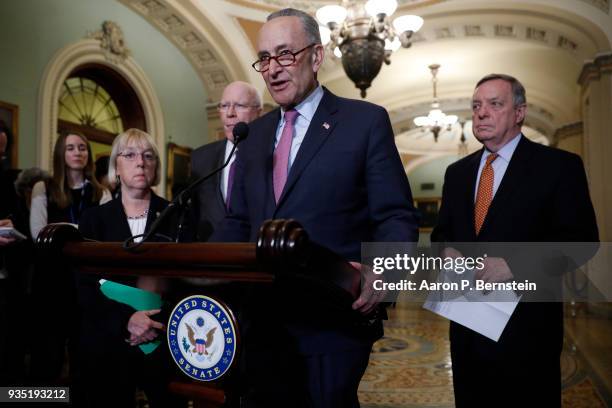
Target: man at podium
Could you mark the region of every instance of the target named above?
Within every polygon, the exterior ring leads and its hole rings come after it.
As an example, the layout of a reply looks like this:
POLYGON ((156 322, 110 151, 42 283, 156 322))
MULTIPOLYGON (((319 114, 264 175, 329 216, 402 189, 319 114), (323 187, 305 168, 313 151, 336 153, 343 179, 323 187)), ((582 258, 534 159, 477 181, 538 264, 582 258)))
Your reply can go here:
MULTIPOLYGON (((384 108, 365 102, 338 97, 317 82, 317 73, 323 62, 324 52, 316 20, 300 10, 285 9, 271 14, 259 32, 258 59, 252 66, 262 76, 272 97, 281 107, 250 123, 250 137, 243 142, 237 163, 229 213, 212 237, 211 241, 255 241, 260 225, 267 219, 295 219, 303 225, 311 240, 334 251, 348 261, 360 262, 361 242, 415 242, 418 236, 416 217, 409 185, 395 144, 389 117, 384 108)), ((247 375, 246 407, 358 407, 357 388, 367 365, 373 342, 382 336, 382 323, 378 321, 367 327, 349 327, 339 319, 330 321, 321 313, 307 313, 321 300, 316 294, 304 300, 299 288, 294 288, 294 294, 254 289, 247 302, 250 315, 243 339, 247 375)), ((375 299, 363 293, 353 304, 353 308, 367 315, 375 308, 375 299)))

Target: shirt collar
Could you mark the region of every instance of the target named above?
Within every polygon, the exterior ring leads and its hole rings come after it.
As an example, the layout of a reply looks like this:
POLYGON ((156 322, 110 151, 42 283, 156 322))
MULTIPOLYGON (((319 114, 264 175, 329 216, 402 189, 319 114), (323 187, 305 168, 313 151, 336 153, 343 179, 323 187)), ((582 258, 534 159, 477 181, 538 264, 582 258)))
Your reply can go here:
MULTIPOLYGON (((320 102, 323 97, 324 92, 320 83, 305 99, 294 108, 298 112, 300 116, 304 118, 309 122, 312 120, 320 102)), ((284 122, 284 114, 285 110, 281 108, 281 114, 282 122, 284 122)))
MULTIPOLYGON (((224 154, 225 160, 227 160, 234 145, 232 141, 226 138, 225 149, 225 156, 224 154)), ((237 148, 235 154, 234 152, 234 156, 232 159, 232 161, 235 157, 238 149, 237 148)))
MULTIPOLYGON (((504 161, 509 162, 523 134, 519 133, 512 139, 501 148, 497 151, 498 157, 502 158, 504 161)), ((485 153, 482 158, 485 159, 493 152, 491 152, 485 148, 485 153)))

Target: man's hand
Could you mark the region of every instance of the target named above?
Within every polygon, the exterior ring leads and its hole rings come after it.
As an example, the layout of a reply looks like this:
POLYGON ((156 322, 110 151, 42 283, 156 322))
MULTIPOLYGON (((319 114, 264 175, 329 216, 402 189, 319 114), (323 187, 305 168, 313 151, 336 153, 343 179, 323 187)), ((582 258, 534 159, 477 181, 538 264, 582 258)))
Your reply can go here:
MULTIPOLYGON (((14 242, 16 238, 12 238, 0 237, 0 247, 2 247, 10 244, 14 242)), ((9 219, 4 219, 0 220, 0 227, 13 227, 13 222, 9 219)))
POLYGON ((132 346, 134 346, 154 340, 158 335, 158 330, 164 330, 165 328, 163 324, 153 320, 149 317, 160 312, 160 309, 153 310, 137 311, 131 316, 128 322, 128 331, 130 332, 130 336, 129 340, 125 340, 132 346))
POLYGON ((514 277, 509 266, 503 258, 495 257, 488 257, 483 260, 484 268, 480 270, 476 270, 475 279, 487 282, 505 282, 513 279, 514 277))
POLYGON ((375 275, 370 268, 357 262, 350 262, 351 265, 361 273, 363 284, 361 288, 362 289, 359 297, 352 305, 353 310, 357 310, 364 315, 367 315, 374 310, 378 303, 384 299, 386 291, 380 290, 375 290, 373 287, 374 280, 378 279, 382 279, 382 275, 375 275))

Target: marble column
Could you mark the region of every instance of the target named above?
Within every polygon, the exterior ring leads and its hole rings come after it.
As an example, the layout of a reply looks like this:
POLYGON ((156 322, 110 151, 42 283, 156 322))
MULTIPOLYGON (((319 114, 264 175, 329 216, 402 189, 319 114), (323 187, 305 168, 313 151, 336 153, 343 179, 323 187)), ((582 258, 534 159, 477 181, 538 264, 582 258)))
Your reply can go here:
MULTIPOLYGON (((578 80, 581 90, 581 109, 583 125, 583 156, 589 181, 591 195, 598 222, 600 238, 603 244, 598 256, 590 262, 589 271, 591 281, 599 283, 598 287, 609 287, 612 258, 610 245, 606 246, 605 242, 612 242, 612 53, 608 52, 604 54, 599 54, 591 61, 585 63, 578 80)), ((612 316, 612 308, 610 303, 591 303, 589 305, 589 312, 612 316)))

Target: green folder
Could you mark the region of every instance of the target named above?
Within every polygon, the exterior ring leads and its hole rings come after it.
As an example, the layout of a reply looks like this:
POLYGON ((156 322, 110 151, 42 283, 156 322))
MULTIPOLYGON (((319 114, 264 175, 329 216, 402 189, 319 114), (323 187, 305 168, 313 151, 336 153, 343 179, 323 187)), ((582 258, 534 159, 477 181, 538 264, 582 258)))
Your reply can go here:
MULTIPOLYGON (((105 296, 112 300, 129 305, 138 311, 147 310, 160 309, 162 304, 161 296, 159 294, 130 286, 111 281, 100 279, 100 289, 105 296)), ((148 354, 152 353, 160 344, 160 340, 156 340, 146 343, 140 344, 139 347, 143 353, 148 354)))

